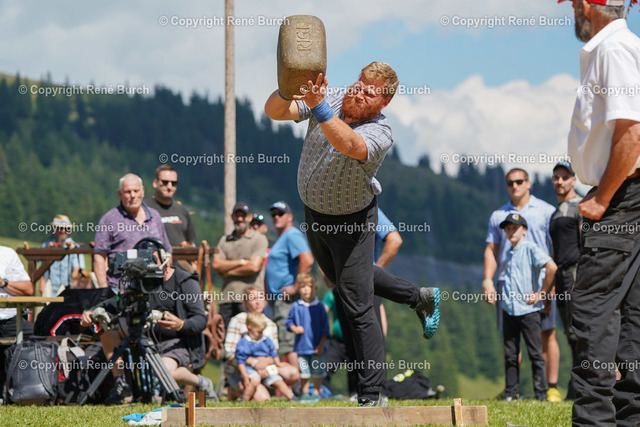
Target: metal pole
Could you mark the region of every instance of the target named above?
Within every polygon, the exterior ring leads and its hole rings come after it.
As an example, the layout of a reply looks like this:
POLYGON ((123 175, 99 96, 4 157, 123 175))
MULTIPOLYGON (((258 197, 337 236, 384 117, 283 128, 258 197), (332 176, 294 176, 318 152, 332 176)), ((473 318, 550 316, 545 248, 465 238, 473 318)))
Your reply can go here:
POLYGON ((234 26, 233 22, 234 12, 234 0, 225 0, 225 102, 224 149, 225 153, 224 174, 224 202, 225 234, 230 234, 233 230, 233 223, 230 216, 233 206, 236 202, 236 162, 227 160, 236 156, 236 114, 234 48, 234 26))

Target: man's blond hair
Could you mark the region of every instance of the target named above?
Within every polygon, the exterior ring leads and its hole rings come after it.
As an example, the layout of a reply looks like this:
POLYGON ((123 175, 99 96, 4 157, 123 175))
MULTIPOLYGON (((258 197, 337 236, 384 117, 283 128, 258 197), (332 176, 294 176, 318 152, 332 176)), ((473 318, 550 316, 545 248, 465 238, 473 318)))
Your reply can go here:
POLYGON ((392 99, 399 85, 399 81, 395 72, 389 64, 382 62, 375 62, 375 61, 365 66, 361 71, 361 76, 363 76, 370 80, 378 82, 384 82, 385 86, 383 90, 383 97, 388 100, 392 99))

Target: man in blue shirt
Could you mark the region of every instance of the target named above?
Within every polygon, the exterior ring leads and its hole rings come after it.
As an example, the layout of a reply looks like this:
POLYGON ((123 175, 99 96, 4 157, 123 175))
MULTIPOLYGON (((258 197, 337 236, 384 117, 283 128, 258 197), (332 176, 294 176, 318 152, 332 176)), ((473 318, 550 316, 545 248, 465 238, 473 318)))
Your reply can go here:
POLYGON ((293 227, 293 215, 288 204, 282 200, 270 205, 271 214, 278 238, 270 250, 266 267, 265 278, 269 301, 273 303, 273 319, 278 327, 279 353, 284 355, 292 365, 297 366, 297 359, 293 353, 293 344, 295 335, 286 328, 285 323, 290 311, 293 298, 298 292, 296 278, 299 273, 306 273, 311 271, 314 260, 305 237, 299 229, 293 227))

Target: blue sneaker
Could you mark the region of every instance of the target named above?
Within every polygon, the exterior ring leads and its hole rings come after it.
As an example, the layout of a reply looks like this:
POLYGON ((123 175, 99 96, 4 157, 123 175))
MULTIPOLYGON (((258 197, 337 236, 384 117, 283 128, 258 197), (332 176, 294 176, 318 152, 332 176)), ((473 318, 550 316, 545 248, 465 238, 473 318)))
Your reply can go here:
POLYGON ((424 287, 419 289, 420 295, 420 302, 414 307, 412 307, 416 312, 422 324, 423 332, 423 336, 426 340, 432 338, 438 328, 440 317, 439 309, 440 297, 440 292, 439 288, 428 288, 424 287))
POLYGON ((320 396, 319 396, 315 394, 303 394, 300 399, 299 401, 305 403, 316 403, 320 401, 320 396))

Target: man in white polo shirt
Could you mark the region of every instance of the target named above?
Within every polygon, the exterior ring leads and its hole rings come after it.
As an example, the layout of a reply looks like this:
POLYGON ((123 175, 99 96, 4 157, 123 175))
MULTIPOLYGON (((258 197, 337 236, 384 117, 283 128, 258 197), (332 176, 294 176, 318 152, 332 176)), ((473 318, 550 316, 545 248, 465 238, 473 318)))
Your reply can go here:
POLYGON ((582 228, 582 247, 571 304, 572 321, 577 338, 578 365, 572 370, 576 398, 573 408, 573 425, 640 426, 640 307, 640 278, 637 273, 640 266, 640 173, 640 95, 640 38, 630 32, 624 19, 625 9, 624 0, 574 0, 577 38, 586 43, 580 52, 581 87, 578 91, 569 134, 569 151, 574 169, 581 182, 595 186, 577 207, 585 218, 582 228), (622 376, 616 382, 615 366, 622 376))
MULTIPOLYGON (((8 247, 0 246, 0 297, 19 296, 29 296, 33 295, 34 288, 16 252, 8 247)), ((0 337, 8 337, 16 335, 16 308, 0 308, 0 337)), ((4 385, 6 373, 5 370, 5 356, 4 351, 9 347, 0 345, 0 385, 4 385)), ((22 329, 25 336, 33 333, 33 324, 28 322, 26 318, 22 321, 22 329)))

